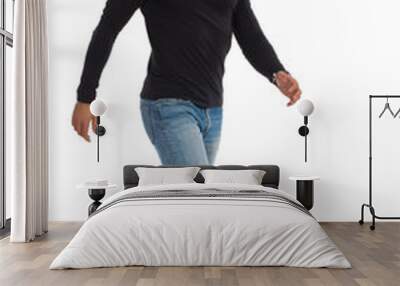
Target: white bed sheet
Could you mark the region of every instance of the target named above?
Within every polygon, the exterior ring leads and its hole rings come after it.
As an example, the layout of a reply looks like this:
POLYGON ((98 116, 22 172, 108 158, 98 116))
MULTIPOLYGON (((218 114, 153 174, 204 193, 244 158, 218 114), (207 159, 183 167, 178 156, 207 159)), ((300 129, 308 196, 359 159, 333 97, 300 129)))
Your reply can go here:
MULTIPOLYGON (((122 202, 103 210, 87 220, 69 244, 51 264, 50 269, 108 267, 135 265, 156 266, 279 266, 347 268, 352 266, 327 235, 314 218, 289 205, 257 199, 207 198, 187 198, 183 200, 175 199, 156 199, 122 202)), ((260 186, 223 184, 194 184, 137 187, 120 192, 104 201, 103 206, 131 192, 174 190, 201 190, 212 188, 230 191, 235 190, 259 190, 272 191, 295 201, 291 196, 281 191, 260 186)))

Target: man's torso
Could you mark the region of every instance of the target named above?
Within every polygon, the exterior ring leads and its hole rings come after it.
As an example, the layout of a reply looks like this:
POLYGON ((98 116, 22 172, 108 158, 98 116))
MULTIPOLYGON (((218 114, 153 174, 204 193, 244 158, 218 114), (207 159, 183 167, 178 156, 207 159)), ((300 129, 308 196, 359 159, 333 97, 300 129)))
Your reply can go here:
POLYGON ((231 45, 232 31, 232 17, 238 0, 197 0, 193 1, 183 0, 146 0, 141 8, 145 20, 152 49, 152 53, 149 61, 148 74, 142 92, 142 98, 155 99, 170 97, 178 97, 190 100, 200 106, 209 107, 222 105, 222 95, 223 91, 222 82, 224 71, 224 62, 231 45))

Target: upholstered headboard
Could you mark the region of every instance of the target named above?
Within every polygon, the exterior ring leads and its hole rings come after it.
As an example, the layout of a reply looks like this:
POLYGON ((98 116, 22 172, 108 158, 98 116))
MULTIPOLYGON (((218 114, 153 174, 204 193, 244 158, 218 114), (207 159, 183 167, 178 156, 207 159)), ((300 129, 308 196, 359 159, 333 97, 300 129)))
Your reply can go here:
MULTIPOLYGON (((279 185, 280 173, 279 167, 275 165, 251 165, 247 166, 239 165, 222 165, 218 166, 197 166, 203 169, 212 169, 235 170, 240 170, 251 169, 262 170, 267 171, 263 178, 262 183, 263 186, 270 187, 278 189, 279 185)), ((146 167, 150 168, 159 167, 172 167, 170 166, 164 166, 142 165, 125 165, 123 171, 124 189, 135 187, 138 185, 139 178, 135 170, 136 167, 146 167)), ((199 173, 195 179, 196 182, 200 183, 204 183, 204 178, 199 173)))

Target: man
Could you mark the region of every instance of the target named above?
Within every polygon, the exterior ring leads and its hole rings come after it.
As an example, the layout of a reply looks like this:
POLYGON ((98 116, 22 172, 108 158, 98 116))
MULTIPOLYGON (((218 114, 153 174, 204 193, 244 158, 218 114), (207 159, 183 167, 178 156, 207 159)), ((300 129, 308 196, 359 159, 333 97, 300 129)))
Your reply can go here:
POLYGON ((253 67, 277 86, 283 94, 289 98, 288 106, 293 105, 302 95, 297 82, 284 68, 272 47, 264 35, 252 10, 249 0, 108 0, 100 21, 93 34, 87 53, 78 91, 78 101, 74 110, 72 124, 79 135, 89 142, 88 129, 91 122, 95 129, 95 121, 89 110, 89 103, 94 100, 102 71, 110 54, 116 37, 137 9, 141 9, 144 16, 152 50, 148 66, 148 72, 141 94, 141 111, 145 129, 163 164, 174 165, 184 165, 213 164, 219 143, 222 120, 223 86, 224 62, 230 48, 232 35, 235 36, 244 54, 253 67))

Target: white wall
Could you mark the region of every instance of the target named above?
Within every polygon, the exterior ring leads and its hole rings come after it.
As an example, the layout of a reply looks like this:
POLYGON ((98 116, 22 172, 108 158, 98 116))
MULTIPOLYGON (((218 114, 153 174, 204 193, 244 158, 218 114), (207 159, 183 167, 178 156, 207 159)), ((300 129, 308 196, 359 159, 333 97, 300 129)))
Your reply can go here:
MULTIPOLYGON (((311 98, 316 103, 316 110, 310 119, 311 136, 309 141, 310 163, 303 164, 303 140, 296 132, 303 120, 295 109, 285 107, 286 101, 268 81, 257 74, 245 60, 235 42, 226 63, 224 121, 222 138, 217 164, 279 164, 281 168, 281 188, 293 193, 295 184, 287 180, 288 176, 299 174, 319 175, 322 179, 316 186, 316 200, 313 212, 319 220, 358 220, 360 204, 367 199, 368 175, 368 94, 373 93, 399 93, 400 39, 398 35, 400 2, 393 0, 376 1, 370 0, 298 1, 284 0, 278 1, 252 0, 254 8, 261 24, 286 66, 301 84, 305 97, 311 98)), ((111 57, 102 77, 99 95, 108 102, 109 109, 103 120, 108 132, 101 142, 101 164, 96 164, 96 143, 87 144, 74 133, 70 121, 85 53, 92 32, 99 18, 104 2, 96 0, 52 0, 48 2, 50 46, 50 144, 51 148, 50 199, 50 220, 83 220, 86 216, 86 209, 90 201, 85 191, 76 190, 76 185, 90 178, 104 177, 122 186, 122 167, 126 164, 144 163, 157 164, 158 158, 144 131, 139 112, 139 94, 145 74, 148 57, 150 50, 141 13, 137 13, 118 38, 111 57)), ((394 215, 400 202, 399 181, 397 174, 400 152, 398 146, 400 135, 397 131, 400 121, 386 119, 378 122, 379 131, 375 148, 377 160, 375 194, 379 215, 394 215)), ((375 114, 383 107, 384 102, 379 102, 375 114)))

